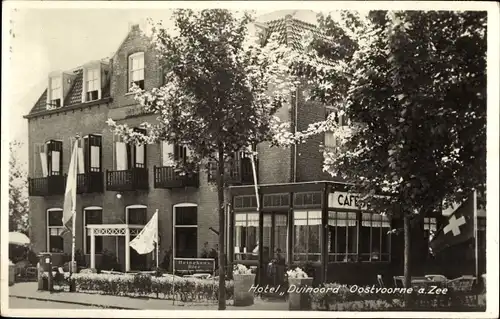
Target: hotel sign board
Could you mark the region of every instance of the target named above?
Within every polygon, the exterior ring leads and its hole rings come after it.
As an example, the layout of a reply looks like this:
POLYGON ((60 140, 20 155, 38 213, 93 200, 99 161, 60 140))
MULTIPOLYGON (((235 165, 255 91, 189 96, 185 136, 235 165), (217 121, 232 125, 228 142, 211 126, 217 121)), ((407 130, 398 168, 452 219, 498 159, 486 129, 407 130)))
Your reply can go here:
POLYGON ((175 271, 185 272, 190 273, 209 273, 213 274, 215 269, 215 259, 211 258, 174 258, 174 263, 175 271))

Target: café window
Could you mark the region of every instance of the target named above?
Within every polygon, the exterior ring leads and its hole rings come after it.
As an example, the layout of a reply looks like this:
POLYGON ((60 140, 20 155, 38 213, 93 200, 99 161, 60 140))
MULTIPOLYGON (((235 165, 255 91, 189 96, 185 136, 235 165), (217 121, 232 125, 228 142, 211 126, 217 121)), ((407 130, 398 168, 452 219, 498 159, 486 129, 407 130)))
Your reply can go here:
POLYGON ((330 211, 328 214, 328 227, 327 231, 328 237, 328 248, 329 262, 357 262, 358 244, 358 224, 356 212, 342 212, 330 211))
POLYGON ((423 226, 425 236, 428 237, 432 234, 435 234, 437 230, 437 220, 436 218, 432 218, 424 217, 423 226))
POLYGON ((322 221, 321 223, 321 211, 317 210, 296 210, 294 213, 294 249, 293 251, 294 261, 319 261, 321 256, 321 243, 320 238, 322 221))
POLYGON ((174 232, 175 258, 197 258, 197 244, 198 240, 197 217, 197 204, 181 204, 175 205, 173 209, 174 213, 174 232))
POLYGON ((390 232, 391 226, 389 218, 387 216, 375 213, 362 213, 362 224, 360 230, 360 238, 361 248, 360 255, 361 261, 379 262, 380 261, 390 261, 390 232))
POLYGON ((235 260, 258 260, 258 250, 259 228, 259 213, 235 213, 234 251, 235 260))
MULTIPOLYGON (((89 225, 98 225, 102 224, 102 207, 88 207, 84 209, 83 219, 84 217, 84 227, 83 231, 84 237, 84 248, 85 254, 90 254, 91 241, 90 230, 86 227, 89 225)), ((94 236, 95 248, 95 253, 99 254, 102 253, 103 241, 103 236, 94 236)))
POLYGON ((65 227, 64 228, 62 218, 63 214, 63 210, 59 208, 52 208, 47 210, 47 251, 54 253, 62 253, 64 250, 64 241, 62 235, 64 231, 65 227))

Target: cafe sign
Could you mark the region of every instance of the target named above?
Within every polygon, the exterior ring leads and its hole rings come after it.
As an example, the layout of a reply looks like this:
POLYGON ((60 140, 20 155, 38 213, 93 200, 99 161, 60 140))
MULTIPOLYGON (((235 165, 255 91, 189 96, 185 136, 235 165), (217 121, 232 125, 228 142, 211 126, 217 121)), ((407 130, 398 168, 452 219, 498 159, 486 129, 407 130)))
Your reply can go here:
POLYGON ((362 194, 343 192, 336 191, 329 194, 329 198, 328 203, 329 208, 345 209, 362 210, 367 210, 367 206, 366 203, 361 203, 362 194))
POLYGON ((211 258, 174 258, 174 263, 175 271, 185 272, 192 273, 213 273, 215 269, 215 259, 211 258))

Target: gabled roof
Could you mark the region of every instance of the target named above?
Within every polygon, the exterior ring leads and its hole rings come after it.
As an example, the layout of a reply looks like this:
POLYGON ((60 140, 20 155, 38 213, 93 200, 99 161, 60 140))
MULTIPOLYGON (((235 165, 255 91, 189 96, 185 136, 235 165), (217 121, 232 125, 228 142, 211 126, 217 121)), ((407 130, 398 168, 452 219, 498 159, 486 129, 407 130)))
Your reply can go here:
POLYGON ((286 17, 269 21, 262 24, 267 26, 267 35, 268 39, 274 32, 279 34, 280 43, 289 45, 296 49, 300 48, 301 37, 304 32, 312 32, 314 35, 319 36, 325 39, 329 39, 324 35, 322 34, 317 26, 308 22, 293 18, 292 16, 288 15, 286 17))
MULTIPOLYGON (((80 67, 72 71, 76 76, 72 86, 66 96, 64 101, 64 105, 61 109, 68 107, 77 105, 82 103, 83 76, 83 68, 80 67)), ((40 112, 46 111, 47 89, 42 93, 42 94, 29 113, 31 115, 40 112)), ((110 96, 110 82, 109 84, 110 78, 106 76, 106 81, 102 89, 102 99, 109 98, 110 96)))

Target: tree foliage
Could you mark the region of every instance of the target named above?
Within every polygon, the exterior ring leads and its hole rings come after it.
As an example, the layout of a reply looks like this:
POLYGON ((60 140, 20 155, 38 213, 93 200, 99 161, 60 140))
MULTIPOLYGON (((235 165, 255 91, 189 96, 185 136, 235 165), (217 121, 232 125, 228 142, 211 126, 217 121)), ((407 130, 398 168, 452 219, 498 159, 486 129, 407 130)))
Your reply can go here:
POLYGON ((28 235, 29 229, 28 215, 29 211, 29 204, 27 196, 27 174, 19 164, 16 154, 18 153, 15 151, 21 147, 21 143, 17 141, 14 141, 9 144, 10 151, 9 166, 9 231, 18 231, 28 235))
MULTIPOLYGON (((165 141, 179 145, 186 145, 191 151, 191 158, 184 169, 198 169, 200 163, 217 163, 216 181, 219 207, 219 269, 225 269, 224 242, 224 190, 225 182, 224 173, 229 167, 231 159, 235 153, 269 139, 274 114, 288 99, 296 84, 289 72, 288 63, 283 62, 290 56, 289 49, 280 45, 276 35, 264 44, 257 35, 249 34, 248 25, 254 20, 247 11, 241 14, 219 9, 197 11, 180 9, 173 12, 175 30, 167 29, 160 23, 154 24, 152 36, 161 66, 164 71, 166 84, 145 93, 137 87, 132 88, 140 105, 150 112, 157 114, 157 122, 142 124, 147 130, 147 134, 136 132, 125 124, 118 124, 109 118, 108 123, 113 131, 123 137, 125 142, 144 144, 165 141)), ((225 309, 225 298, 222 294, 219 298, 219 309, 225 309)), ((224 271, 219 271, 220 285, 224 286, 224 271)))
POLYGON ((383 192, 391 194, 392 201, 399 204, 406 214, 441 209, 443 198, 446 205, 462 200, 475 188, 484 196, 486 180, 486 12, 474 11, 372 11, 365 15, 344 11, 342 22, 328 17, 320 19, 320 26, 338 45, 329 45, 319 39, 309 47, 320 59, 311 59, 312 54, 307 52, 294 68, 299 75, 308 77, 313 85, 311 98, 339 108, 351 122, 350 127, 338 128, 332 118, 310 126, 309 130, 291 136, 288 132, 276 134, 276 143, 284 145, 296 142, 329 129, 334 129, 342 140, 341 152, 325 151, 325 169, 333 175, 340 175, 356 182, 356 190, 368 195, 383 192), (339 72, 338 64, 345 67, 339 72), (342 51, 337 46, 346 47, 342 51))

